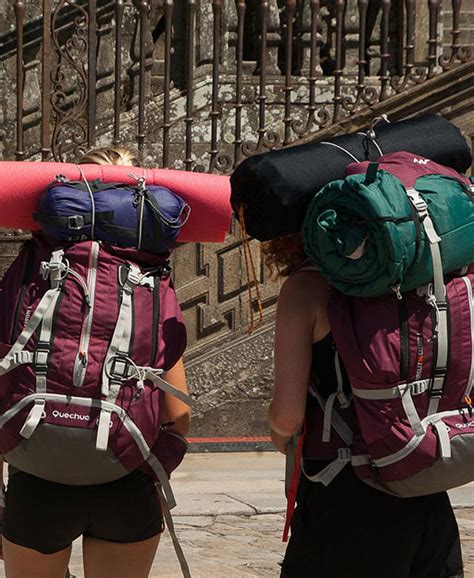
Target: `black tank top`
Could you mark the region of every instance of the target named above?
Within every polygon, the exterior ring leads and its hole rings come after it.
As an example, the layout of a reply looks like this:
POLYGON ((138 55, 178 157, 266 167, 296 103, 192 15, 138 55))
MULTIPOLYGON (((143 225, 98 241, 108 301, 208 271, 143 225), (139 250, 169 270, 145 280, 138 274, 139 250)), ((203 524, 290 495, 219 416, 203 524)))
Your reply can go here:
MULTIPOLYGON (((326 399, 329 395, 337 390, 338 379, 336 365, 337 363, 335 343, 330 332, 323 339, 313 344, 312 349, 311 384, 317 391, 321 395, 326 399)), ((339 362, 343 384, 343 389, 346 394, 350 394, 350 389, 349 380, 341 359, 339 357, 339 362)))

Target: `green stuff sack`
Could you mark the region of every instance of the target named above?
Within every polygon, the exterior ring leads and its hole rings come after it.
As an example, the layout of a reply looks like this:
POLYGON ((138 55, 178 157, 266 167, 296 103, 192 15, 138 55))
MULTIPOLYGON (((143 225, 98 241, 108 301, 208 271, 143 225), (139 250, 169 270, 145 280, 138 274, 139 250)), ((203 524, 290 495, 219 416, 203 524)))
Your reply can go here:
POLYGON ((383 156, 375 163, 354 163, 348 166, 346 178, 328 183, 312 199, 305 216, 302 231, 306 254, 331 284, 345 294, 361 297, 374 297, 395 291, 399 293, 433 282, 433 268, 431 251, 420 208, 426 208, 439 239, 443 273, 449 273, 474 262, 474 187, 467 177, 427 159, 405 152, 383 156))

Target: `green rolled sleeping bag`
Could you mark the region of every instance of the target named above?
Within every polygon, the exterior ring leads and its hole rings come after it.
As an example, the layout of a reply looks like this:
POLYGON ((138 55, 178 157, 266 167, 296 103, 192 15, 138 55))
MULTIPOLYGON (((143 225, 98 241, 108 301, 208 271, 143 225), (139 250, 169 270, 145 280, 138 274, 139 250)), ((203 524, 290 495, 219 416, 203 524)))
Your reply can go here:
POLYGON ((305 215, 302 230, 305 251, 308 257, 334 287, 346 294, 361 297, 374 297, 396 291, 407 291, 426 284, 434 280, 430 245, 418 212, 406 192, 413 187, 426 203, 429 215, 439 236, 443 270, 445 274, 457 270, 474 262, 474 187, 469 179, 454 170, 405 152, 382 156, 377 163, 355 163, 349 166, 346 178, 328 183, 313 198, 305 215))

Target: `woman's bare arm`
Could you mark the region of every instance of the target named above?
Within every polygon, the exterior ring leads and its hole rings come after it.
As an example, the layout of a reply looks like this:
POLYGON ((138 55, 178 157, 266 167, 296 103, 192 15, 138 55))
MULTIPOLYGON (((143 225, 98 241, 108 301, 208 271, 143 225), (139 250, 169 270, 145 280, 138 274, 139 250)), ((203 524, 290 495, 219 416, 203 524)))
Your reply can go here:
POLYGON ((268 415, 274 444, 279 450, 284 452, 289 439, 301 429, 305 418, 306 400, 312 357, 312 343, 323 337, 329 330, 326 312, 327 292, 327 285, 318 273, 312 272, 301 272, 293 275, 285 282, 280 293, 277 309, 275 341, 275 357, 274 362, 275 370, 273 396, 268 415))
MULTIPOLYGON (((190 426, 191 412, 191 408, 181 401, 172 395, 165 393, 164 398, 163 416, 162 420, 164 424, 169 424, 168 429, 184 436, 188 434, 190 426)), ((187 385, 183 359, 181 358, 172 368, 165 373, 164 379, 178 389, 187 394, 189 393, 187 385)))

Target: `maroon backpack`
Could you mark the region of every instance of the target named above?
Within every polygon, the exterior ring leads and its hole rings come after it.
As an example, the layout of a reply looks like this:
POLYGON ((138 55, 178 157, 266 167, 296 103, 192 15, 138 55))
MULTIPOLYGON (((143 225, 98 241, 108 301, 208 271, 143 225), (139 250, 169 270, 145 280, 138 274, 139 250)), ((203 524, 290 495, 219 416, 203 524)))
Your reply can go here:
POLYGON ((165 391, 190 404, 189 398, 164 381, 161 374, 176 363, 185 350, 186 334, 178 302, 171 281, 167 255, 159 256, 88 240, 60 247, 38 235, 28 242, 5 275, 0 285, 0 450, 9 464, 21 470, 58 483, 84 485, 108 482, 121 477, 137 468, 147 469, 159 481, 170 508, 174 502, 168 479, 170 472, 179 464, 186 450, 186 441, 161 429, 162 402, 165 391))
POLYGON ((474 480, 474 421, 471 394, 474 371, 474 303, 473 298, 474 268, 445 281, 448 310, 447 334, 443 337, 436 312, 421 290, 404 293, 402 300, 390 295, 374 298, 352 298, 336 291, 331 296, 329 314, 334 337, 350 378, 355 412, 354 436, 345 447, 350 447, 341 457, 350 462, 361 479, 377 488, 405 497, 436 493, 474 480))
MULTIPOLYGON (((312 438, 311 456, 319 454, 321 446, 338 457, 327 468, 311 478, 325 484, 329 483, 345 465, 350 463, 359 477, 374 487, 404 497, 431 494, 474 481, 474 412, 471 398, 474 378, 474 265, 443 276, 442 260, 445 255, 439 250, 456 251, 456 246, 443 245, 431 220, 431 209, 425 201, 423 195, 415 196, 418 176, 442 174, 442 168, 427 159, 421 159, 408 153, 396 153, 380 159, 380 168, 397 176, 416 201, 413 206, 419 217, 420 226, 435 231, 430 238, 433 281, 412 291, 375 297, 353 297, 331 288, 328 311, 333 339, 349 377, 353 411, 351 425, 345 417, 347 398, 338 391, 325 400, 315 392, 319 408, 313 419, 318 435, 312 438)), ((347 173, 362 172, 367 169, 367 163, 351 164, 347 173)), ((448 192, 446 192, 446 208, 450 208, 448 192)))

